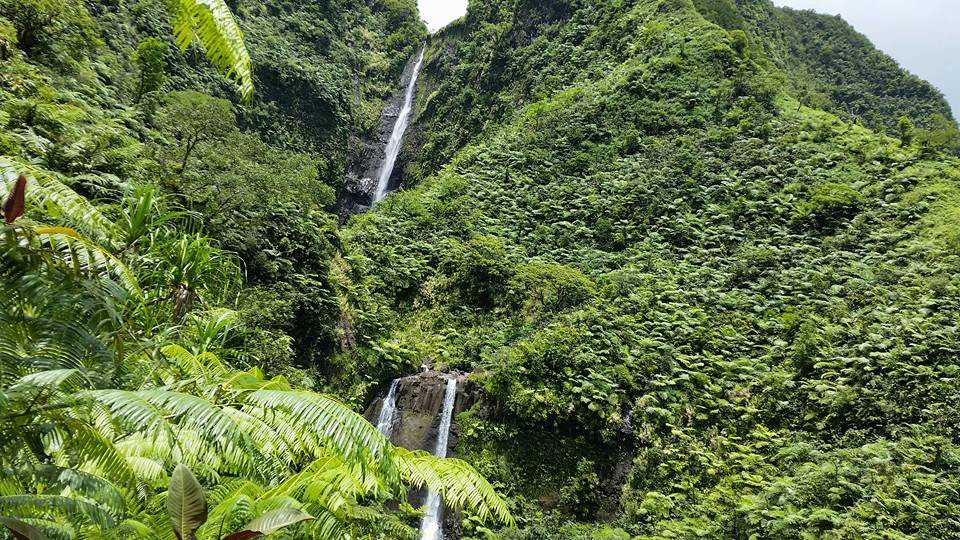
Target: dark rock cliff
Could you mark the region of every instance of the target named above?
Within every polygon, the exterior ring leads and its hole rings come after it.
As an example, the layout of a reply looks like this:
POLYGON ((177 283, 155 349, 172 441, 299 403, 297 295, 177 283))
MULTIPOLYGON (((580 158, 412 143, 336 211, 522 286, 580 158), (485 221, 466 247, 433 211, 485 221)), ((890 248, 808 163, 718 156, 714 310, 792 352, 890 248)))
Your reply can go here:
MULTIPOLYGON (((376 129, 365 138, 352 140, 351 156, 346 176, 338 197, 337 209, 341 222, 345 222, 349 215, 365 211, 371 207, 381 164, 385 157, 385 151, 403 104, 406 90, 409 85, 417 59, 416 55, 408 60, 399 85, 386 101, 376 129)), ((390 190, 394 190, 399 185, 405 160, 410 158, 402 152, 395 167, 390 183, 390 190)))
MULTIPOLYGON (((433 451, 437 440, 440 421, 440 415, 444 400, 447 376, 437 372, 428 372, 404 378, 398 384, 396 395, 397 413, 390 442, 407 449, 433 451)), ((479 388, 465 377, 459 376, 454 411, 454 422, 451 429, 447 455, 454 456, 458 439, 457 434, 456 415, 470 408, 480 400, 479 388)), ((368 420, 376 424, 386 392, 384 391, 368 408, 365 415, 368 420)))

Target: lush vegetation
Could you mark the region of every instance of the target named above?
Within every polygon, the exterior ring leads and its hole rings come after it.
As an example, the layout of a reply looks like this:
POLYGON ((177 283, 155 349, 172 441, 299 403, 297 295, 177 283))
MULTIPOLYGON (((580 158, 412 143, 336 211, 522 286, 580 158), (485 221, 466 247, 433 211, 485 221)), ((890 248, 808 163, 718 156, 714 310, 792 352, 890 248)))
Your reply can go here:
POLYGON ((92 2, 21 0, 0 3, 0 174, 4 203, 0 252, 0 536, 20 538, 252 538, 284 529, 295 538, 411 538, 419 511, 407 504, 407 489, 427 487, 441 494, 447 503, 484 522, 511 523, 509 511, 490 485, 467 463, 394 447, 343 399, 320 391, 324 362, 336 346, 337 304, 328 273, 337 245, 330 207, 346 154, 347 134, 371 127, 377 105, 424 34, 412 2, 299 5, 295 2, 239 9, 237 20, 224 2, 92 2), (218 69, 236 78, 239 88, 219 76, 218 69))
POLYGON ((906 115, 915 123, 934 129, 945 120, 954 127, 951 110, 942 94, 930 84, 901 69, 894 60, 873 46, 866 37, 858 33, 839 17, 776 7, 769 2, 757 0, 695 0, 695 4, 704 16, 727 29, 744 31, 778 68, 798 100, 805 105, 829 110, 848 120, 859 122, 874 128, 893 132, 901 116, 906 115))
MULTIPOLYGON (((420 186, 392 196, 374 213, 355 217, 343 234, 350 267, 364 286, 350 305, 363 342, 381 352, 383 372, 402 362, 471 371, 487 392, 488 403, 460 416, 460 453, 506 490, 521 527, 502 538, 771 538, 960 538, 956 360, 958 304, 957 193, 956 126, 948 122, 947 137, 919 140, 910 114, 949 111, 935 91, 885 78, 891 60, 877 52, 857 58, 870 78, 853 68, 837 68, 849 82, 810 64, 830 102, 819 102, 783 80, 801 80, 769 51, 783 49, 748 23, 767 2, 720 3, 731 23, 688 1, 553 2, 472 2, 468 16, 430 40, 416 128, 419 152, 406 171, 420 186), (904 93, 865 112, 840 86, 874 87, 881 79, 904 93), (866 129, 873 111, 891 135, 866 129)), ((798 27, 804 40, 846 42, 850 32, 838 24, 798 27)), ((823 48, 821 62, 853 55, 823 48)), ((821 19, 791 12, 783 17, 821 19)))
POLYGON ((761 538, 960 539, 960 420, 957 352, 960 311, 960 168, 957 127, 939 91, 905 72, 839 19, 780 9, 765 0, 472 0, 467 16, 428 39, 412 0, 348 0, 237 2, 173 2, 154 0, 0 0, 0 169, 6 201, 0 259, 0 525, 20 539, 40 531, 49 538, 247 538, 273 531, 294 538, 405 538, 417 533, 406 490, 423 484, 439 491, 458 513, 464 538, 518 540, 761 538), (457 418, 460 462, 393 447, 356 412, 391 378, 414 373, 423 365, 471 373, 484 398, 457 418), (352 155, 374 131, 385 98, 424 39, 428 41, 414 127, 402 157, 407 188, 339 229, 332 209, 352 155))

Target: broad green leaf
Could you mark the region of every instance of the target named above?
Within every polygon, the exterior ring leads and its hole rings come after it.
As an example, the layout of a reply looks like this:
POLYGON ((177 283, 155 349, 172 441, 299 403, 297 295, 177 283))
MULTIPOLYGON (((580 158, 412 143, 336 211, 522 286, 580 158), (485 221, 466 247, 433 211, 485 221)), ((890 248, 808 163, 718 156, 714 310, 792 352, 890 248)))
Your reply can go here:
POLYGON ((243 531, 237 532, 229 535, 223 540, 245 540, 265 535, 271 534, 283 528, 305 521, 315 519, 314 517, 297 509, 291 508, 280 508, 263 514, 249 523, 243 531))
POLYGON ((179 540, 193 539, 195 531, 207 520, 207 502, 201 485, 187 466, 180 464, 175 468, 170 481, 167 498, 167 507, 174 531, 179 540))
POLYGON ((13 518, 0 517, 0 524, 7 528, 17 540, 47 540, 47 536, 40 530, 28 524, 13 518))

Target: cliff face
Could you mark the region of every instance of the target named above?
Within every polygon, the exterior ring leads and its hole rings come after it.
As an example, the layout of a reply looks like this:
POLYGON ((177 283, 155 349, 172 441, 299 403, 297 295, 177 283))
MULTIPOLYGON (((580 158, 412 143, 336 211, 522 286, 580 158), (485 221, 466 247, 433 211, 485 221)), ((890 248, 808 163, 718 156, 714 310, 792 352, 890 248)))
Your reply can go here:
MULTIPOLYGON (((353 137, 346 177, 338 197, 337 209, 341 222, 345 222, 349 215, 367 210, 372 206, 374 193, 377 187, 377 180, 385 155, 385 151, 403 105, 406 90, 412 78, 417 57, 416 55, 407 62, 397 87, 386 100, 378 121, 371 133, 353 137)), ((407 156, 402 153, 396 164, 389 185, 389 191, 396 190, 400 185, 407 156)), ((415 139, 415 133, 408 133, 405 137, 404 145, 410 148, 410 141, 415 139)))
MULTIPOLYGON (((394 444, 412 450, 424 450, 432 452, 436 445, 437 438, 448 375, 435 372, 429 372, 418 375, 401 378, 396 391, 396 419, 392 433, 391 440, 394 444)), ((480 389, 466 378, 461 377, 458 381, 457 395, 454 404, 454 416, 458 415, 474 406, 480 399, 480 389)), ((383 403, 385 393, 372 402, 367 409, 365 417, 375 425, 383 403)), ((451 430, 448 448, 449 455, 455 456, 458 443, 458 430, 455 422, 451 430)))

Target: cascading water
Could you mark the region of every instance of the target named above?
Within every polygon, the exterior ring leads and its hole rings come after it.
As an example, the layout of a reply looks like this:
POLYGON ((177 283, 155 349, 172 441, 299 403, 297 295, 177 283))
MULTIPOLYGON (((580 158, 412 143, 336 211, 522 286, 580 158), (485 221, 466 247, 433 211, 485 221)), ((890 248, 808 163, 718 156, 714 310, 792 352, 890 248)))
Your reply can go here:
POLYGON ((380 169, 376 191, 373 199, 375 203, 384 199, 388 193, 390 179, 393 173, 396 162, 402 146, 403 138, 409 123, 413 108, 413 100, 416 84, 423 61, 425 52, 425 48, 421 52, 415 65, 407 88, 403 105, 395 124, 386 149, 386 154, 380 169))
MULTIPOLYGON (((433 453, 436 456, 442 458, 446 457, 457 389, 457 381, 454 377, 447 381, 441 419, 436 446, 433 453)), ((427 509, 421 527, 421 540, 442 540, 441 519, 441 500, 439 494, 431 491, 428 495, 426 505, 427 509)))
POLYGON ((389 439, 392 435, 394 420, 396 409, 396 393, 400 380, 395 378, 391 384, 387 395, 382 404, 377 423, 377 428, 383 435, 389 439))

